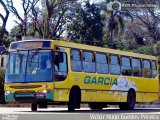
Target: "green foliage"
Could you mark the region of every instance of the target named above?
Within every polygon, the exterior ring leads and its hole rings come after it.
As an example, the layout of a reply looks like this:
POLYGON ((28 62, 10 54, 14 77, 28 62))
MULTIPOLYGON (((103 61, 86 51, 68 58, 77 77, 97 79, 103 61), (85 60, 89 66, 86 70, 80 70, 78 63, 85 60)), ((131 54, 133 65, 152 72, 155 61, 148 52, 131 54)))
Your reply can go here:
POLYGON ((83 7, 80 4, 76 11, 76 18, 71 25, 69 31, 70 37, 69 37, 73 42, 76 39, 78 39, 83 43, 87 44, 92 45, 102 46, 103 28, 103 20, 100 12, 102 11, 94 4, 90 4, 88 0, 83 7))
POLYGON ((149 45, 151 46, 143 46, 138 48, 132 51, 134 52, 144 54, 151 55, 155 55, 153 47, 153 45, 149 45))
POLYGON ((5 69, 4 68, 0 68, 0 83, 3 83, 4 82, 5 74, 5 69))
POLYGON ((14 37, 18 34, 22 34, 19 26, 14 26, 10 31, 10 35, 14 37))
POLYGON ((156 55, 160 56, 160 42, 159 42, 155 45, 154 46, 154 51, 156 55))
POLYGON ((10 43, 14 41, 14 38, 12 36, 8 35, 5 34, 4 36, 5 42, 4 40, 4 44, 6 47, 7 49, 9 47, 10 43))
POLYGON ((5 103, 4 90, 4 83, 5 73, 5 69, 4 68, 0 68, 0 101, 1 105, 3 103, 5 103))

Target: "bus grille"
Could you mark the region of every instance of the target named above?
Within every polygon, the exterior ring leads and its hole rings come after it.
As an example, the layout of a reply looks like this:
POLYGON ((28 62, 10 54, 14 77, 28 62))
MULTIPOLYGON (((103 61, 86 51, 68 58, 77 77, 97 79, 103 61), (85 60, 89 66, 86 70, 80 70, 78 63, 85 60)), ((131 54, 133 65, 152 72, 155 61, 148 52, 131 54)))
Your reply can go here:
POLYGON ((36 91, 28 90, 18 90, 20 91, 15 91, 16 94, 34 94, 35 92, 36 91))
POLYGON ((35 101, 37 99, 34 97, 27 96, 29 97, 15 97, 15 100, 18 101, 24 101, 28 102, 31 101, 35 101))
POLYGON ((25 89, 38 88, 43 86, 41 85, 29 85, 25 86, 10 86, 10 88, 19 89, 25 89))

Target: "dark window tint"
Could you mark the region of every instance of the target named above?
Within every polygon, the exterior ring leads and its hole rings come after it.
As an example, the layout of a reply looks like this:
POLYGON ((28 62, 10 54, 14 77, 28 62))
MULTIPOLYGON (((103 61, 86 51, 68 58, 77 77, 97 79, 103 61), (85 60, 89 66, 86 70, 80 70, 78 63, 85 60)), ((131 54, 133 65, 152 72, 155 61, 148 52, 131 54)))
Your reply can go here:
POLYGON ((141 68, 141 61, 142 60, 133 58, 132 61, 132 67, 135 68, 141 68))
POLYGON ((128 57, 123 57, 121 58, 122 62, 122 66, 126 66, 130 67, 131 65, 130 66, 131 62, 130 64, 130 58, 128 57))
POLYGON ((92 73, 96 71, 95 68, 94 54, 94 53, 86 51, 84 51, 83 54, 83 71, 86 72, 91 72, 92 73))
POLYGON ((96 53, 96 67, 97 73, 105 74, 108 73, 108 67, 107 60, 107 56, 104 54, 96 53))
POLYGON ((110 74, 117 75, 121 74, 119 62, 119 57, 116 55, 110 55, 110 65, 109 66, 110 74))
POLYGON ((132 68, 133 76, 141 77, 142 76, 142 72, 141 61, 140 59, 132 58, 132 68))
POLYGON ((82 67, 81 54, 80 50, 73 50, 75 49, 71 50, 71 67, 72 71, 74 71, 78 72, 82 71, 82 67))
POLYGON ((152 76, 151 68, 151 64, 149 60, 143 60, 143 76, 147 78, 151 78, 152 76))
POLYGON ((156 70, 157 69, 156 66, 156 62, 154 61, 150 62, 152 63, 152 70, 156 70))
POLYGON ((122 74, 123 75, 131 76, 132 74, 131 64, 130 59, 129 57, 121 57, 122 64, 121 68, 122 74))
POLYGON ((55 77, 56 81, 62 81, 66 79, 68 73, 67 62, 67 57, 66 53, 61 52, 57 53, 59 52, 55 53, 55 64, 54 62, 55 66, 55 77))
POLYGON ((157 72, 156 63, 155 61, 150 62, 152 63, 152 77, 156 77, 157 76, 157 72))
POLYGON ((119 60, 117 55, 110 55, 110 64, 114 65, 118 65, 119 64, 119 60))

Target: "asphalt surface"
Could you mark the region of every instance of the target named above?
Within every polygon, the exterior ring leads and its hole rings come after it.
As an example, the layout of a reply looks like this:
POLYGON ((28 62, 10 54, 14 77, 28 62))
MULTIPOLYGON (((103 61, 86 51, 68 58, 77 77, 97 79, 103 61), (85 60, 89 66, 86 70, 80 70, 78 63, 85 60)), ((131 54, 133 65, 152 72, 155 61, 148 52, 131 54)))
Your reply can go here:
POLYGON ((34 112, 31 111, 30 108, 25 108, 7 107, 0 107, 0 120, 130 120, 154 120, 159 120, 160 118, 160 108, 137 108, 134 110, 129 111, 125 110, 120 110, 117 108, 108 108, 101 110, 91 110, 88 108, 84 108, 78 109, 72 112, 68 112, 67 108, 54 108, 42 109, 38 109, 38 111, 34 112))

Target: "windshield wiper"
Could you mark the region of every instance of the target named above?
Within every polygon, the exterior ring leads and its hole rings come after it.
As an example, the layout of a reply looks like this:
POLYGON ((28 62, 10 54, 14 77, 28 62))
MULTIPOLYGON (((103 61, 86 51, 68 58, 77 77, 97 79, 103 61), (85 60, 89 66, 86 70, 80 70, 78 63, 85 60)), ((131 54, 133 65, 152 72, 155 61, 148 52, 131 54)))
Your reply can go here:
POLYGON ((29 57, 30 61, 31 63, 32 61, 32 60, 35 56, 39 54, 39 49, 36 49, 36 51, 32 53, 33 54, 29 57))

